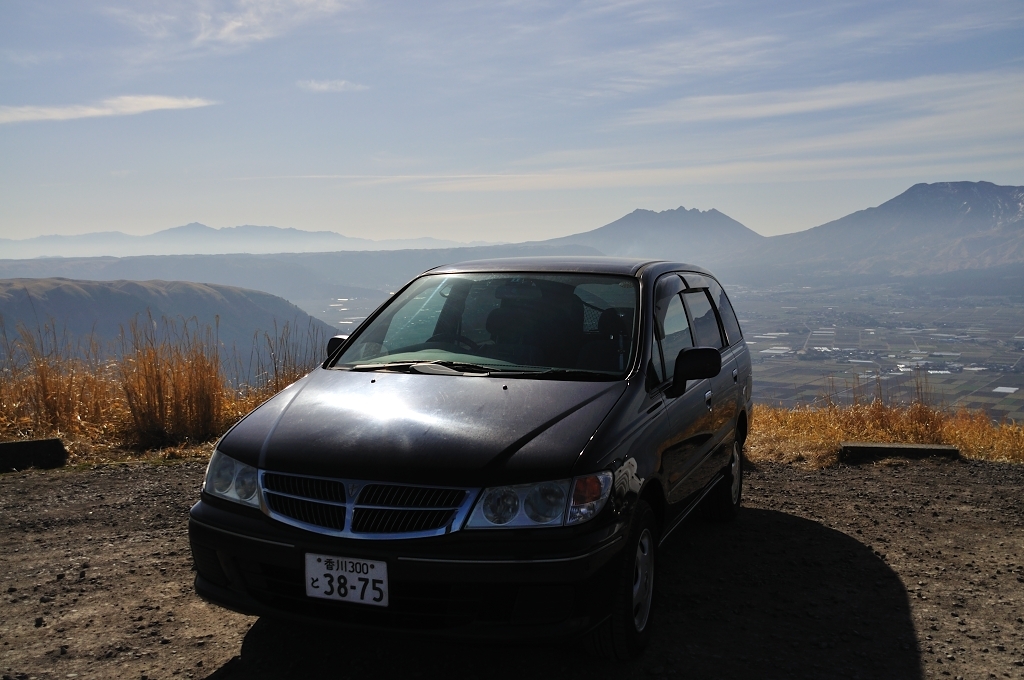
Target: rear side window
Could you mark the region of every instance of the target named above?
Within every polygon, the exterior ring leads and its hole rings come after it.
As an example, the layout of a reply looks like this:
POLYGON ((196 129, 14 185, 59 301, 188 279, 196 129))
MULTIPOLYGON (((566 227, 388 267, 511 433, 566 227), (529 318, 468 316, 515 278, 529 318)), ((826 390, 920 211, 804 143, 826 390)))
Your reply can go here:
POLYGON ((717 282, 712 279, 707 279, 710 294, 718 309, 722 323, 726 333, 729 345, 735 344, 742 338, 742 334, 737 317, 729 300, 724 290, 717 282))
POLYGON ((715 312, 707 293, 703 290, 684 293, 683 296, 692 319, 694 340, 696 345, 702 347, 710 347, 718 349, 723 347, 722 339, 715 312))

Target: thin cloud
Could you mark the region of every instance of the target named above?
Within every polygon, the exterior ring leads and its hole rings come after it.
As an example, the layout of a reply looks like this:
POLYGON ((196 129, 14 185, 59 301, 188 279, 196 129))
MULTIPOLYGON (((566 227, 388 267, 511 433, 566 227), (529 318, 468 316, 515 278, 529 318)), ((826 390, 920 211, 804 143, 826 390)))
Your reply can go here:
POLYGON ((898 109, 912 109, 945 108, 972 101, 986 94, 1020 86, 1021 74, 990 74, 959 76, 930 76, 898 81, 856 82, 796 90, 771 91, 729 95, 686 97, 660 106, 635 110, 621 121, 631 125, 672 124, 712 121, 758 120, 803 114, 820 113, 883 105, 898 109))
POLYGON ((351 91, 360 91, 368 89, 367 86, 360 84, 344 80, 303 80, 296 83, 298 87, 309 92, 320 93, 329 93, 351 91))
MULTIPOLYGON (((777 181, 781 176, 790 181, 843 180, 901 176, 914 177, 924 172, 952 174, 1014 170, 1019 165, 1016 155, 992 156, 979 159, 972 153, 920 153, 828 158, 789 158, 770 160, 747 160, 716 163, 712 162, 675 167, 600 171, 574 170, 528 174, 483 175, 464 177, 446 177, 390 178, 390 182, 405 181, 419 185, 422 190, 429 192, 458 193, 485 192, 527 192, 638 188, 708 184, 756 183, 777 181)), ((365 184, 383 184, 388 182, 366 178, 365 184)))
POLYGON ((158 96, 160 95, 127 95, 107 99, 95 104, 87 104, 60 106, 0 106, 0 124, 39 121, 61 121, 85 118, 134 115, 153 111, 189 109, 204 107, 217 103, 201 98, 158 96))
POLYGON ((186 40, 197 46, 204 44, 240 45, 267 40, 317 18, 336 13, 344 7, 342 0, 187 0, 183 2, 169 3, 159 0, 128 4, 107 9, 107 13, 151 39, 160 40, 186 40))
MULTIPOLYGON (((331 180, 365 186, 406 185, 428 192, 524 192, 608 189, 746 182, 840 180, 949 174, 956 175, 1011 171, 1019 167, 1024 147, 1024 73, 990 73, 889 83, 863 89, 841 87, 827 96, 815 88, 816 95, 789 99, 773 95, 767 105, 755 106, 758 117, 775 118, 767 138, 763 126, 724 125, 721 129, 705 129, 684 145, 645 149, 645 163, 636 163, 637 152, 628 148, 567 149, 511 163, 521 170, 489 173, 351 174, 282 176, 275 179, 331 180), (858 116, 812 121, 787 119, 790 114, 834 109, 838 106, 854 106, 865 100, 888 102, 893 99, 901 102, 900 115, 858 116), (917 104, 902 102, 894 92, 908 90, 917 104), (919 95, 922 91, 942 94, 931 99, 919 95)), ((750 117, 737 110, 729 121, 750 117)), ((717 115, 733 110, 717 105, 717 115)), ((744 107, 758 102, 743 100, 744 107)))

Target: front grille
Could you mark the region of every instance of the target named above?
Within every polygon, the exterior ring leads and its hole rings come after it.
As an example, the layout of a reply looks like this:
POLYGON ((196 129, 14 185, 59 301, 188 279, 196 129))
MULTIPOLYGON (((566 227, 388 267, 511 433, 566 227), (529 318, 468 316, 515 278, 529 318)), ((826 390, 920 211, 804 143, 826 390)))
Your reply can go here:
POLYGON ((329 479, 263 471, 260 476, 266 508, 271 517, 309 530, 336 535, 364 538, 407 538, 437 535, 460 529, 478 490, 369 482, 341 479, 329 479))
POLYGON ((464 490, 458 489, 431 488, 376 484, 368 484, 363 488, 356 505, 367 506, 402 508, 458 508, 467 494, 464 490))
POLYGON ((335 480, 278 474, 266 472, 263 476, 263 485, 266 490, 304 498, 344 504, 346 500, 345 488, 343 483, 335 480))
POLYGON ((322 527, 336 531, 343 531, 345 527, 346 507, 315 502, 272 493, 265 494, 268 505, 272 511, 303 523, 322 527))
POLYGON ((353 514, 352 531, 358 533, 402 533, 426 531, 439 529, 446 526, 456 512, 456 509, 442 510, 367 508, 356 507, 353 514))

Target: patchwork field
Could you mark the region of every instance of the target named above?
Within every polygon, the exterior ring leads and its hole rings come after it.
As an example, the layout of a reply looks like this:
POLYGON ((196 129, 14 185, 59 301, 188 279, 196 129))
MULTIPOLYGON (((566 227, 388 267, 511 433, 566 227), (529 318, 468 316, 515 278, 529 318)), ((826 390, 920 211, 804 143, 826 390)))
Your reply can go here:
POLYGON ((742 288, 731 291, 754 361, 754 396, 757 401, 788 406, 811 403, 829 394, 833 400, 871 399, 876 394, 903 401, 922 395, 931 404, 984 410, 995 419, 1024 420, 1024 304, 999 297, 943 298, 905 292, 887 284, 870 287, 832 290, 790 288, 761 290, 742 288))

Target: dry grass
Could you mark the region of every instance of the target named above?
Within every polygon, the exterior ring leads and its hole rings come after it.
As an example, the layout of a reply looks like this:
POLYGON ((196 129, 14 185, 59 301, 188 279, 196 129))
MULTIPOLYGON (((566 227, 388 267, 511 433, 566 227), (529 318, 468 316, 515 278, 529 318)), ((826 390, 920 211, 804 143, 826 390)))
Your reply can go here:
POLYGON ((147 317, 130 323, 110 352, 104 353, 93 338, 75 341, 50 323, 33 332, 21 326, 10 335, 0 319, 0 441, 60 436, 70 451, 72 463, 113 461, 133 457, 188 457, 209 452, 209 443, 257 405, 313 368, 320 361, 327 340, 310 327, 304 335, 295 333, 288 325, 255 336, 247 362, 240 361, 234 351, 232 361, 224 361, 215 328, 202 326, 194 319, 177 321, 147 317), (225 373, 224 364, 231 366, 231 379, 225 373))
POLYGON ((1024 427, 1013 422, 994 423, 984 412, 962 409, 953 411, 916 401, 909 404, 887 404, 879 398, 868 404, 859 403, 843 406, 828 401, 821 407, 780 408, 760 405, 756 407, 745 453, 752 462, 800 463, 812 467, 824 467, 837 463, 841 441, 892 443, 939 444, 955 445, 966 458, 1024 463, 1024 427))
MULTIPOLYGON (((195 321, 144 318, 123 329, 115 350, 106 356, 93 338, 75 341, 50 323, 33 332, 21 326, 10 338, 0 317, 0 441, 56 436, 66 441, 73 462, 107 462, 133 457, 179 458, 209 453, 209 442, 256 406, 310 370, 321 360, 327 339, 310 329, 303 335, 286 325, 255 336, 246 362, 234 348, 226 362, 214 328, 202 326, 195 321)), ((750 461, 794 463, 820 468, 836 463, 841 441, 953 444, 968 458, 1024 462, 1024 428, 1014 423, 995 423, 981 411, 954 411, 927 405, 926 385, 919 385, 913 402, 906 404, 887 402, 878 395, 870 402, 842 406, 825 396, 820 405, 792 409, 756 406, 746 450, 750 461)))

